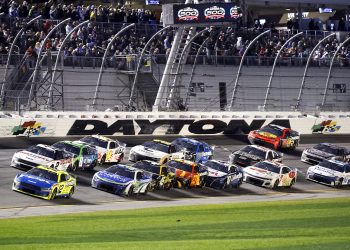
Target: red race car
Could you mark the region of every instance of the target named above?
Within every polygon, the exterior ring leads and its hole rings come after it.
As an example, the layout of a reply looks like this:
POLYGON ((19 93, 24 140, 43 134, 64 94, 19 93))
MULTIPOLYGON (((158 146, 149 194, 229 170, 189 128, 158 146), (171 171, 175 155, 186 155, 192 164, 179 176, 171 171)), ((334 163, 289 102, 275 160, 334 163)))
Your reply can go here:
POLYGON ((300 137, 298 132, 288 128, 273 124, 268 124, 270 125, 265 126, 260 129, 251 131, 248 135, 248 139, 250 143, 255 144, 272 145, 275 150, 278 150, 284 148, 295 149, 299 143, 300 137))

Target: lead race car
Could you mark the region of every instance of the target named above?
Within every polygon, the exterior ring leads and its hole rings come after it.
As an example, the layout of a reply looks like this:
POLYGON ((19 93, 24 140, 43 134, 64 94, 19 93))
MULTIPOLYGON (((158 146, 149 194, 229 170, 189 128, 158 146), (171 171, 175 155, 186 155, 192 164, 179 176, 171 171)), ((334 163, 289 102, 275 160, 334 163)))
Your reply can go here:
POLYGON ((220 161, 214 160, 210 160, 202 165, 207 168, 208 173, 204 181, 203 185, 217 189, 224 189, 232 187, 238 188, 242 183, 243 177, 243 172, 240 167, 225 163, 220 161))
POLYGON ((262 161, 257 163, 252 166, 247 167, 243 169, 244 175, 243 181, 256 185, 275 189, 279 187, 291 187, 295 184, 297 177, 297 169, 292 169, 287 166, 277 162, 262 161))
POLYGON ((122 161, 124 156, 126 144, 118 141, 119 140, 113 140, 109 138, 103 136, 97 135, 93 135, 91 136, 87 136, 75 142, 80 143, 87 144, 93 146, 97 149, 98 153, 98 161, 100 164, 109 163, 118 163, 122 161))
POLYGON ((283 154, 268 148, 260 146, 254 145, 248 145, 243 148, 230 154, 229 159, 229 163, 231 164, 235 164, 244 167, 248 166, 261 161, 267 160, 271 161, 282 162, 283 154))
POLYGON ((350 151, 344 147, 339 146, 334 144, 326 143, 320 143, 310 148, 306 148, 303 152, 301 157, 301 161, 311 164, 317 164, 321 162, 326 159, 331 160, 349 161, 350 159, 350 151))
POLYGON ((49 200, 53 200, 57 197, 65 197, 70 198, 73 194, 76 188, 76 179, 69 174, 67 172, 41 166, 32 169, 25 173, 17 174, 14 180, 12 188, 15 191, 31 195, 37 197, 49 200))
POLYGON ((132 167, 120 164, 116 164, 104 170, 95 173, 92 179, 91 185, 95 188, 120 195, 131 196, 135 194, 144 194, 152 189, 152 174, 132 167))
POLYGON ((260 144, 272 146, 275 150, 286 149, 295 149, 299 145, 300 137, 298 132, 286 127, 281 126, 273 124, 268 125, 263 127, 257 130, 250 131, 248 135, 248 139, 251 144, 260 144))
POLYGON ((307 171, 306 178, 308 180, 320 183, 327 185, 339 187, 342 186, 346 186, 350 185, 350 163, 346 163, 341 161, 333 160, 324 160, 317 165, 309 167, 307 171))
POLYGON ((175 152, 175 148, 168 142, 160 140, 155 140, 151 141, 148 141, 142 144, 143 145, 138 145, 130 149, 129 157, 129 161, 136 162, 142 160, 149 160, 163 164, 168 161, 171 154, 175 152))
POLYGON ((40 165, 46 166, 60 170, 66 171, 72 169, 72 166, 74 155, 72 154, 45 144, 37 144, 39 145, 32 146, 24 150, 21 150, 15 153, 12 158, 11 165, 13 167, 27 170, 40 165))

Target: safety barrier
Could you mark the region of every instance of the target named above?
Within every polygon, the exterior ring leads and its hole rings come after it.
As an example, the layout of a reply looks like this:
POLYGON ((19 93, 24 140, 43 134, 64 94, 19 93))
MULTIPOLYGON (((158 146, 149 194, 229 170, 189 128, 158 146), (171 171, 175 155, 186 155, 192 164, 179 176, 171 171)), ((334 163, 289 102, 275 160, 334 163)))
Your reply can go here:
POLYGON ((21 115, 3 112, 0 115, 0 137, 16 137, 20 136, 35 137, 49 137, 80 136, 94 134, 121 136, 126 135, 152 135, 156 136, 167 135, 179 135, 183 136, 200 135, 242 135, 271 123, 291 128, 305 135, 316 134, 350 134, 350 113, 323 113, 315 115, 309 115, 296 112, 217 112, 219 113, 179 112, 175 113, 169 112, 146 112, 142 113, 134 112, 107 112, 101 113, 89 112, 83 113, 73 112, 69 113, 35 112, 28 112, 21 115))

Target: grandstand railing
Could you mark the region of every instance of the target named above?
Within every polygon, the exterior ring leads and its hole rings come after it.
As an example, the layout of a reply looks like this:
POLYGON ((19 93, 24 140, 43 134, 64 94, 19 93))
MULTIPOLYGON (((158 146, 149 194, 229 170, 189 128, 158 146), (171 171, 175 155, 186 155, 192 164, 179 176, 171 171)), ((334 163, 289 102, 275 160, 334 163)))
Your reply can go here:
MULTIPOLYGON (((139 55, 135 54, 131 54, 127 55, 117 55, 108 57, 104 66, 107 69, 113 69, 117 71, 126 71, 130 73, 134 72, 136 69, 136 65, 139 55)), ((100 68, 102 61, 102 57, 78 56, 64 56, 64 66, 68 67, 87 68, 100 68)), ((238 66, 242 57, 239 56, 226 56, 214 55, 210 56, 204 55, 199 55, 197 59, 197 64, 202 65, 217 65, 238 66)), ((272 65, 276 57, 246 56, 243 66, 272 66, 272 65)), ((293 66, 305 66, 307 61, 308 57, 299 57, 281 56, 278 60, 278 66, 284 66, 288 67, 293 66)), ((151 65, 148 63, 156 63, 159 65, 166 64, 167 55, 156 54, 158 55, 152 55, 151 58, 145 59, 144 67, 142 67, 141 71, 150 72, 151 65), (147 62, 148 59, 151 62, 147 62)), ((318 58, 312 59, 310 66, 323 67, 330 67, 331 56, 326 58, 318 58)), ((338 57, 334 63, 334 67, 350 67, 350 58, 344 58, 338 57)), ((23 59, 24 55, 18 54, 11 57, 10 65, 17 65, 23 59)), ((0 54, 0 65, 5 66, 8 55, 4 54, 0 54)), ((195 60, 195 55, 189 55, 186 64, 193 64, 195 60)), ((42 66, 47 66, 46 60, 44 60, 42 66)), ((53 53, 52 57, 58 56, 53 53)))

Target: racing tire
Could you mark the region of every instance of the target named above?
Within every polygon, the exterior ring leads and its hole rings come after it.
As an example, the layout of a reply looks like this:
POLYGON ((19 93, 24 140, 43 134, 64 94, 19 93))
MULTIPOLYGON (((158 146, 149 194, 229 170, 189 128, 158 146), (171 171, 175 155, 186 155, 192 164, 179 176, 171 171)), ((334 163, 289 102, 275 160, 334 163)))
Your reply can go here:
POLYGON ((274 182, 273 189, 277 189, 279 185, 279 180, 278 179, 274 182))
POLYGON ((340 178, 337 185, 334 187, 339 188, 343 187, 342 186, 343 180, 343 178, 340 178))
POLYGON ((105 164, 106 156, 107 155, 103 155, 100 162, 101 165, 105 164))
POLYGON ((74 193, 75 189, 74 191, 74 187, 73 186, 70 190, 70 191, 67 198, 71 198, 74 193))
POLYGON ((57 192, 57 188, 55 188, 52 192, 51 197, 50 195, 50 200, 54 200, 56 196, 57 192))
POLYGON ((78 165, 77 160, 76 163, 75 161, 73 165, 72 163, 71 170, 72 172, 76 172, 78 168, 78 165))
POLYGON ((133 192, 134 188, 133 186, 130 186, 129 191, 128 189, 127 197, 132 197, 134 194, 134 190, 133 192))
POLYGON ((292 187, 295 183, 295 178, 293 178, 289 186, 286 187, 288 188, 292 188, 292 187))

